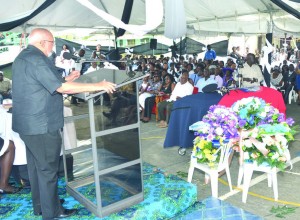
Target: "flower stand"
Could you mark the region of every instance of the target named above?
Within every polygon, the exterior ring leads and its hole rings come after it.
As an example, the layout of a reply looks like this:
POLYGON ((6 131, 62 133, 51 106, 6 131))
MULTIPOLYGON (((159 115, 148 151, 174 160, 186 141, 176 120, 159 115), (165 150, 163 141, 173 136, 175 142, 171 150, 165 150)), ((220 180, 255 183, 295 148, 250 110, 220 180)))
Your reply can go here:
POLYGON ((256 161, 252 163, 248 162, 244 162, 244 164, 240 165, 238 177, 238 187, 242 186, 241 185, 241 184, 243 178, 243 183, 242 190, 243 188, 242 201, 244 203, 246 203, 248 191, 249 189, 253 171, 257 171, 264 172, 268 175, 268 187, 269 187, 273 186, 274 196, 275 201, 279 200, 278 199, 278 194, 277 173, 277 168, 275 167, 271 167, 267 164, 262 163, 264 164, 257 165, 256 161))
POLYGON ((232 151, 230 142, 228 142, 221 145, 218 150, 220 151, 220 158, 219 163, 214 166, 209 165, 211 164, 205 163, 198 163, 197 161, 197 157, 195 156, 195 152, 192 153, 191 158, 190 169, 189 167, 188 177, 187 181, 190 182, 192 181, 193 174, 195 168, 202 170, 206 174, 204 175, 209 175, 211 182, 211 188, 212 196, 216 198, 218 198, 218 173, 224 170, 225 169, 229 186, 231 192, 232 190, 232 186, 230 173, 229 168, 229 157, 232 151))

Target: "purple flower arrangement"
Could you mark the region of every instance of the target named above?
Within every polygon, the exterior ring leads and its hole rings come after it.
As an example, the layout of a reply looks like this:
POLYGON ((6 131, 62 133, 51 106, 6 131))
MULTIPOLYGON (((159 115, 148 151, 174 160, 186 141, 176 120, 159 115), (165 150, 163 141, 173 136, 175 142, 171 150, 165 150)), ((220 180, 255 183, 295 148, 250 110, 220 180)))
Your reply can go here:
POLYGON ((223 139, 221 140, 236 138, 238 137, 238 130, 236 126, 238 122, 238 118, 236 113, 234 113, 231 109, 224 106, 218 105, 214 105, 209 108, 208 112, 204 117, 203 115, 202 121, 197 122, 190 126, 189 129, 195 132, 195 136, 198 136, 209 141, 218 140, 223 139))

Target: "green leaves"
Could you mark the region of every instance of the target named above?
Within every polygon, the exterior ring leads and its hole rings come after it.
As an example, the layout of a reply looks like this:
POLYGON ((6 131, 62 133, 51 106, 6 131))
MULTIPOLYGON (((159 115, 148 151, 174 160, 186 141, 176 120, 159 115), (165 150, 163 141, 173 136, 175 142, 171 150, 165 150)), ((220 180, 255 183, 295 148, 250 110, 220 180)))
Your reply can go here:
POLYGON ((188 173, 186 172, 181 171, 177 171, 176 174, 179 178, 186 179, 188 177, 188 173))
POLYGON ((274 207, 274 205, 270 211, 271 213, 275 215, 275 217, 282 218, 286 218, 286 215, 293 213, 295 213, 295 211, 297 207, 288 207, 285 205, 281 207, 280 206, 274 207))

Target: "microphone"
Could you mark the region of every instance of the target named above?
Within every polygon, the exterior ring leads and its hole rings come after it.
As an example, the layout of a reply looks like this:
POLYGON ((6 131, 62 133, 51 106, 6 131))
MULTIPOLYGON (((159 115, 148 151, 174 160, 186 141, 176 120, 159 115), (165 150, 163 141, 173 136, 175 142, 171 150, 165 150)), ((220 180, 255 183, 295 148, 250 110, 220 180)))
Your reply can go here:
POLYGON ((63 54, 63 58, 67 60, 71 60, 72 58, 75 62, 79 62, 80 59, 81 58, 74 55, 72 55, 72 54, 68 52, 64 52, 63 54))

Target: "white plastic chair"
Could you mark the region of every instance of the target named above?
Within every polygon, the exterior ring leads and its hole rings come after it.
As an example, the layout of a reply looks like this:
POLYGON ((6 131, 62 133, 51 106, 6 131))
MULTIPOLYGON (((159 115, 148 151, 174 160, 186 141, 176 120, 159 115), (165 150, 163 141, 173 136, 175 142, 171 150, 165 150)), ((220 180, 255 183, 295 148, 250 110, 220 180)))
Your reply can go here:
POLYGON ((292 101, 296 102, 298 97, 298 95, 296 91, 295 90, 294 85, 293 87, 289 94, 289 104, 293 103, 292 102, 292 101))
POLYGON ((244 203, 246 203, 249 188, 253 172, 253 171, 257 171, 264 172, 267 174, 268 178, 268 187, 269 187, 273 186, 274 196, 275 201, 279 200, 278 199, 278 194, 277 173, 277 168, 275 167, 271 168, 270 166, 263 164, 259 165, 258 166, 256 162, 253 163, 245 162, 241 165, 240 165, 238 177, 238 181, 237 186, 241 188, 242 179, 243 181, 242 190, 243 188, 242 201, 244 203))
POLYGON ((187 182, 191 182, 195 168, 199 169, 203 171, 208 175, 210 176, 212 196, 217 198, 218 196, 218 173, 224 170, 225 169, 229 186, 231 192, 232 190, 232 186, 230 173, 229 168, 229 157, 232 151, 231 145, 229 144, 225 144, 221 146, 220 146, 219 150, 221 151, 220 156, 220 160, 218 165, 216 168, 212 168, 207 165, 208 164, 197 163, 197 158, 194 157, 194 152, 191 156, 190 168, 189 169, 187 182))
MULTIPOLYGON (((296 91, 295 90, 294 85, 289 93, 288 100, 288 104, 291 104, 293 100, 295 102, 296 102, 298 97, 298 95, 296 91)), ((283 89, 279 90, 284 94, 285 94, 285 90, 283 89)))

